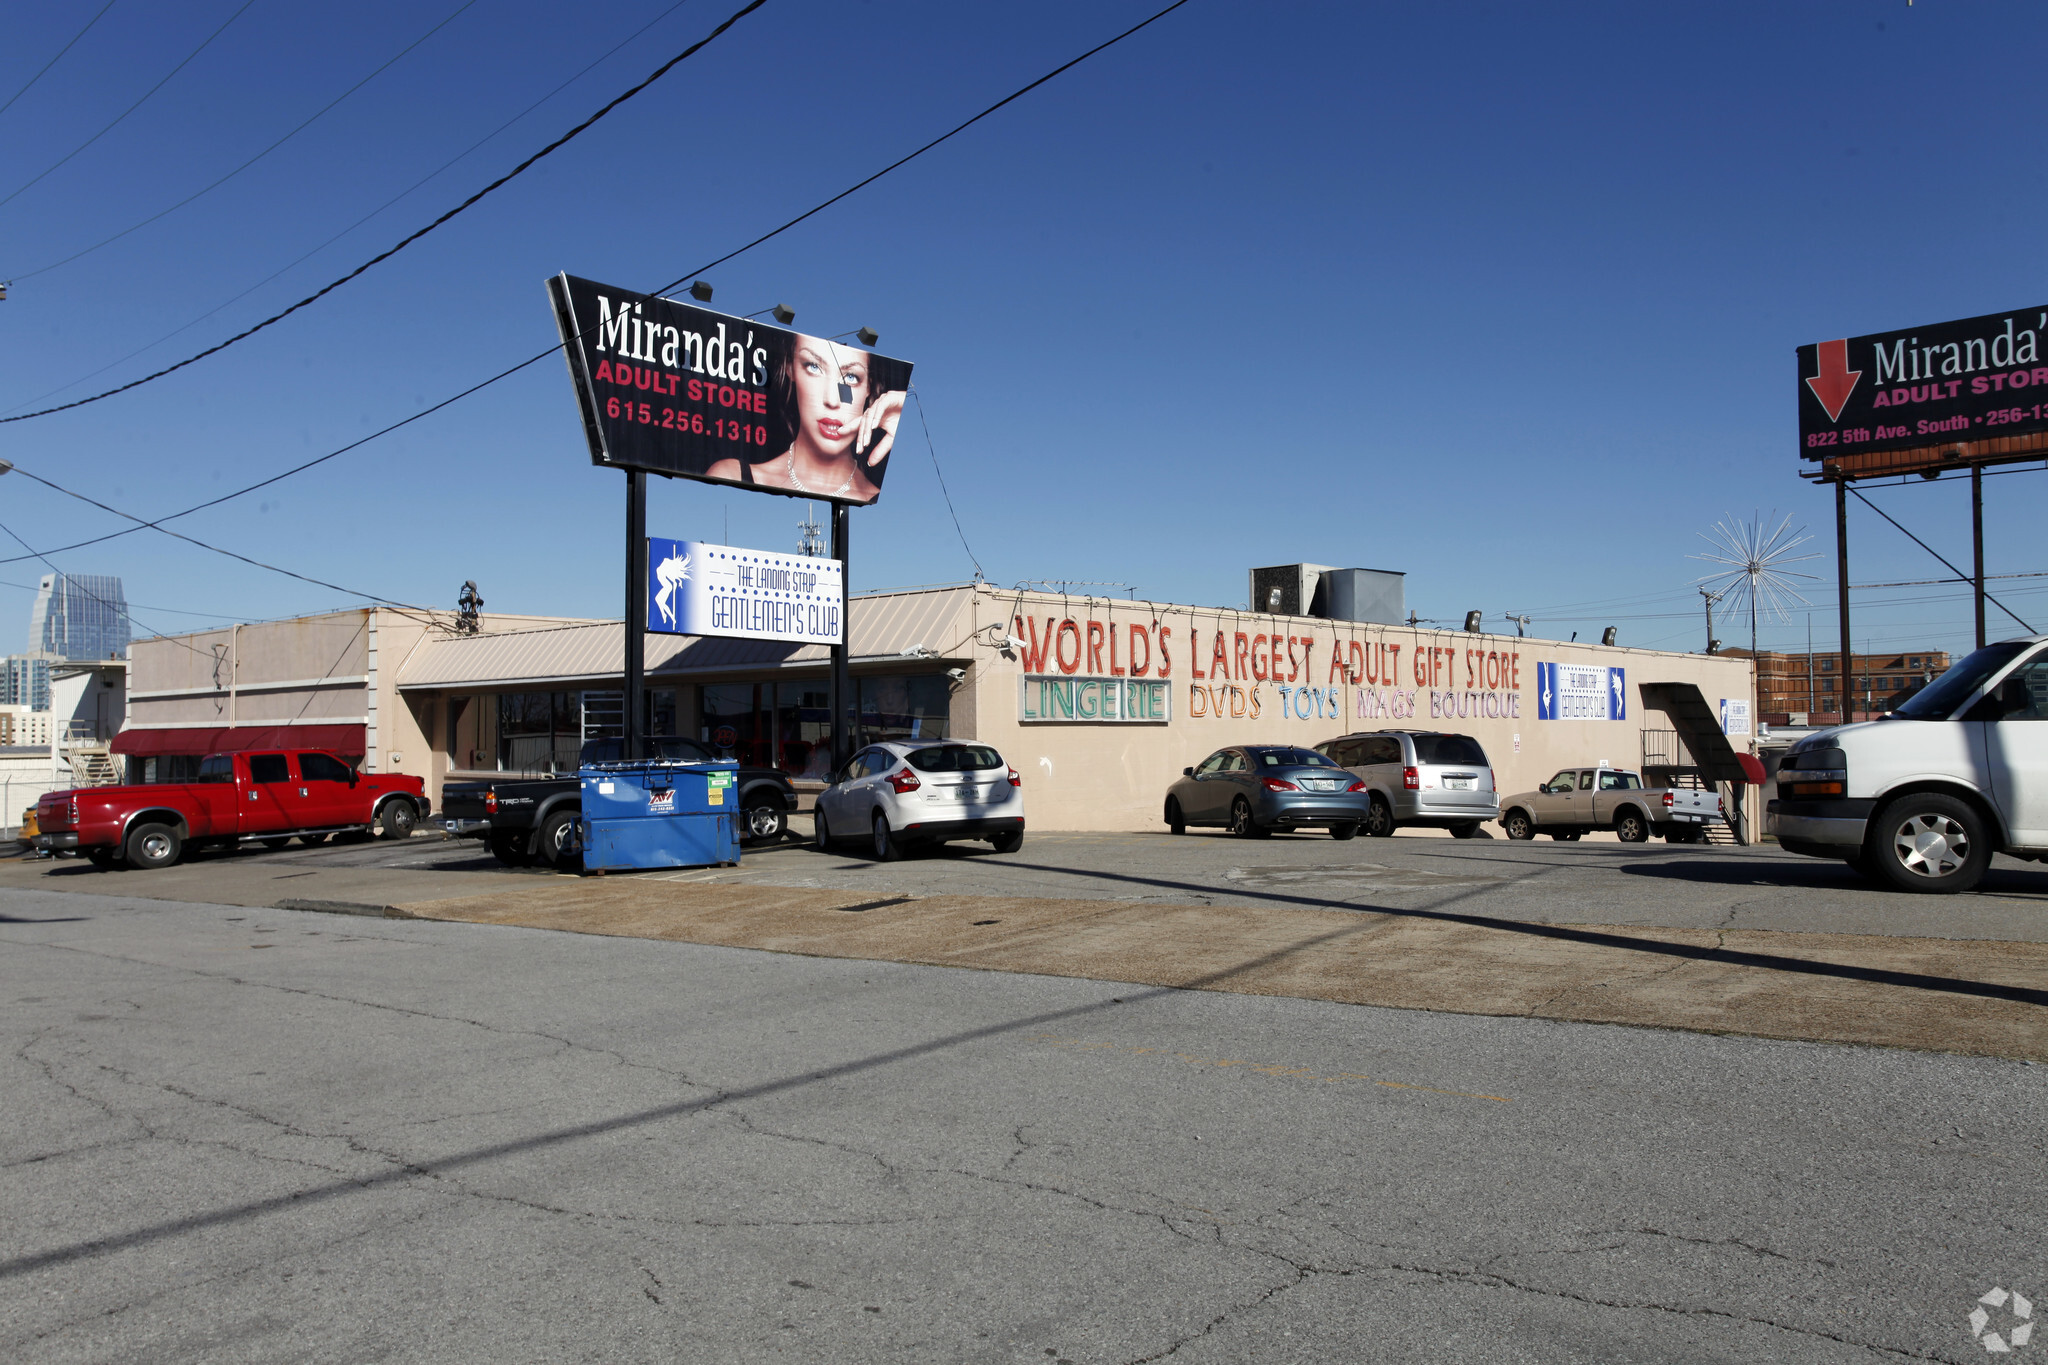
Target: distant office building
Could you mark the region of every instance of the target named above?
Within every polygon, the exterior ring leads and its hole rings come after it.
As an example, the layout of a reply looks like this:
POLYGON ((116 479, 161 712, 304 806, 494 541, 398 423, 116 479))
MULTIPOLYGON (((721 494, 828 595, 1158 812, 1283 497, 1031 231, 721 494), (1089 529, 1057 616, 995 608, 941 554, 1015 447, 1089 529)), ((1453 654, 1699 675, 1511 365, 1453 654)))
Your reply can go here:
POLYGON ((96 660, 126 656, 130 638, 130 622, 120 577, 55 573, 42 575, 32 613, 28 650, 32 653, 42 652, 73 660, 96 660))
MULTIPOLYGON (((1946 651, 1929 650, 1896 654, 1853 654, 1849 688, 1838 687, 1839 654, 1760 651, 1757 656, 1758 711, 1769 723, 1786 723, 1786 717, 1808 714, 1810 723, 1841 723, 1844 711, 1840 693, 1849 691, 1848 714, 1868 717, 1888 712, 1948 669, 1952 660, 1946 651)), ((1730 647, 1721 654, 1747 658, 1747 649, 1730 647)))
POLYGON ((51 666, 56 657, 42 652, 0 657, 0 705, 25 706, 34 711, 45 712, 50 708, 51 666))

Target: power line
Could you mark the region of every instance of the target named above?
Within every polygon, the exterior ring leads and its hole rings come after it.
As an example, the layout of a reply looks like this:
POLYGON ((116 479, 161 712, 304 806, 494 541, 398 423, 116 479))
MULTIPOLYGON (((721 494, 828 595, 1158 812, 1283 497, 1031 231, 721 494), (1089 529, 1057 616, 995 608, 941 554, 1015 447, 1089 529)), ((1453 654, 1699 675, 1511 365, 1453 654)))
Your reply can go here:
POLYGON ((203 197, 257 163, 309 126, 450 23, 474 4, 477 0, 465 0, 453 12, 285 134, 225 174, 181 200, 73 254, 32 271, 12 276, 10 280, 23 280, 54 270, 99 250, 203 197))
POLYGON ((81 384, 163 344, 241 300, 342 239, 453 167, 551 99, 688 2, 678 0, 560 84, 446 162, 338 232, 241 291, 170 332, 86 374, 15 406, 26 407, 81 384))
POLYGON ((715 40, 743 18, 766 4, 768 0, 751 0, 702 39, 677 54, 636 85, 611 100, 597 112, 431 222, 310 295, 224 341, 141 378, 85 398, 39 410, 0 418, 0 424, 18 422, 80 407, 152 382, 234 345, 311 304, 403 250, 462 213, 588 129, 619 106, 645 90, 668 71, 715 40))
POLYGON ((977 578, 985 579, 986 575, 968 543, 946 486, 929 430, 921 397, 913 383, 910 387, 910 397, 916 400, 921 426, 924 430, 938 482, 964 550, 975 567, 977 578))
MULTIPOLYGON (((73 576, 60 569, 41 552, 37 551, 25 540, 5 524, 0 524, 0 530, 30 552, 30 556, 40 560, 71 587, 111 610, 117 610, 130 624, 140 624, 153 631, 157 629, 145 622, 139 622, 125 602, 117 605, 93 592, 73 576)), ((190 652, 201 655, 201 651, 182 641, 176 641, 190 652)))
POLYGON ((0 114, 4 112, 43 77, 73 46, 89 32, 112 6, 116 0, 109 0, 93 16, 58 52, 3 104, 0 104, 0 114))
POLYGON ((9 202, 84 151, 125 120, 209 46, 256 1, 244 0, 243 4, 169 72, 117 117, 57 161, 4 197, 0 197, 0 207, 9 202))
MULTIPOLYGON (((451 396, 332 451, 253 484, 152 521, 110 508, 105 509, 137 524, 131 527, 60 548, 52 554, 101 543, 145 529, 155 529, 171 535, 179 534, 166 530, 163 524, 247 494, 324 463, 412 423, 496 383, 544 359, 560 353, 561 345, 551 346, 451 396)), ((937 146, 991 113, 1081 62, 1132 35, 1153 22, 1185 4, 1188 0, 1177 0, 1146 20, 1101 43, 966 120, 947 133, 863 180, 849 190, 836 195, 736 251, 728 253, 713 264, 727 261, 793 227, 823 209, 937 146)), ((46 486, 97 506, 106 506, 38 476, 29 475, 46 486)), ((708 266, 685 274, 654 293, 663 293, 684 281, 709 270, 708 266)), ((0 563, 18 562, 14 559, 0 559, 0 563)), ((17 472, 29 472, 15 465, 17 472)), ((20 418, 0 419, 11 422, 20 418)))

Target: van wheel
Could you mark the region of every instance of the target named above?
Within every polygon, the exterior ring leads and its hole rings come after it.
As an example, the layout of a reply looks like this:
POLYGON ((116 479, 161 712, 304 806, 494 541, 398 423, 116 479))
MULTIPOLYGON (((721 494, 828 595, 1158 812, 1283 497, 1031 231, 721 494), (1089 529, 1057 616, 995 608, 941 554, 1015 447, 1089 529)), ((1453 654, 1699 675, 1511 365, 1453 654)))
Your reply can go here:
POLYGON ((1382 797, 1376 794, 1371 797, 1364 825, 1364 832, 1371 837, 1382 838, 1391 837, 1396 830, 1390 807, 1382 797))
POLYGON ((814 809, 814 831, 813 840, 814 848, 820 852, 829 852, 833 837, 829 831, 823 811, 814 809))
POLYGON ((1479 835, 1481 821, 1468 821, 1453 824, 1448 827, 1450 834, 1457 839, 1473 839, 1479 835))
POLYGON ((152 823, 140 825, 131 831, 125 846, 125 857, 130 866, 139 870, 150 870, 169 866, 177 862, 182 850, 182 840, 176 829, 167 825, 152 823))
POLYGON ((1966 802, 1934 793, 1913 793, 1889 803, 1871 823, 1871 844, 1866 846, 1864 863, 1898 890, 1919 893, 1958 893, 1975 887, 1987 870, 1992 850, 1981 817, 1966 802))
POLYGON ((1643 843, 1649 841, 1650 833, 1648 823, 1640 813, 1632 810, 1623 813, 1617 820, 1615 828, 1619 841, 1625 843, 1643 843))
POLYGON ((1527 813, 1520 810, 1512 810, 1500 821, 1509 840, 1524 841, 1533 839, 1535 831, 1527 813))
POLYGON ((377 831, 380 837, 392 840, 408 839, 419 821, 417 811, 409 800, 395 799, 387 803, 380 814, 377 831))
POLYGON ((1176 798, 1169 798, 1166 804, 1164 817, 1169 829, 1169 833, 1176 836, 1185 835, 1187 826, 1183 812, 1176 798))

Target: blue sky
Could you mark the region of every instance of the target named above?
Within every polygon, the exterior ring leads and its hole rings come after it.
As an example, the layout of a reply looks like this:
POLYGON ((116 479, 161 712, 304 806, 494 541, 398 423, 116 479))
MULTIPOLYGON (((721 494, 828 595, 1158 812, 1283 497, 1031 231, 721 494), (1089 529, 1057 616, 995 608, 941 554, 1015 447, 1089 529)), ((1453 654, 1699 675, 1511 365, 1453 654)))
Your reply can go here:
MULTIPOLYGON (((1834 647, 1832 495, 1798 478, 1795 345, 2043 303, 2037 55, 2048 48, 2048 9, 2015 3, 1244 5, 1198 0, 797 230, 711 273, 718 306, 740 314, 786 301, 808 332, 877 328, 883 351, 910 359, 965 538, 988 578, 1106 580, 1161 600, 1238 605, 1250 566, 1301 560, 1407 570, 1410 606, 1428 618, 1531 613, 1537 636, 1618 626, 1625 644, 1698 649, 1701 530, 1772 509, 1814 532, 1813 640, 1834 647)), ((541 281, 557 270, 650 289, 733 249, 1158 7, 1124 0, 1018 6, 775 0, 581 139, 404 254, 263 335, 167 379, 75 412, 0 427, 0 457, 154 517, 330 450, 539 351, 554 337, 541 281)), ((670 0, 568 6, 489 0, 312 7, 257 0, 128 119, 0 210, 0 411, 95 391, 215 342, 346 270, 468 195, 717 24, 733 4, 691 0, 467 158, 297 266, 138 356, 399 194, 670 7, 670 0), (195 202, 67 265, 40 269, 174 203, 259 151, 454 12, 444 27, 262 161, 195 202)), ((554 359, 309 473, 179 523, 193 536, 354 589, 446 608, 473 577, 493 611, 618 615, 621 478, 589 467, 563 366, 554 359)), ((0 118, 0 196, 67 153, 132 103, 244 3, 120 1, 0 118)), ((146 532, 55 557, 63 569, 121 574, 141 624, 158 630, 316 610, 349 600, 146 532)), ((854 512, 854 590, 966 579, 973 571, 912 418, 880 505, 854 512)), ((656 480, 652 533, 793 550, 804 503, 656 480)), ((1967 648, 1970 605, 1954 588, 1859 593, 1856 646, 1967 648)), ((2034 572, 2047 478, 2038 468, 1988 482, 1989 570, 2034 572)), ((0 481, 0 520, 40 549, 120 528, 106 516, 11 476, 0 481)), ((1870 495, 1959 564, 1969 555, 1967 484, 1912 485, 1870 495)), ((1942 567, 1860 506, 1851 513, 1853 582, 1940 578, 1942 567)), ((3 101, 104 3, 66 0, 15 15, 3 101)), ((0 648, 22 647, 32 593, 0 585, 0 648)), ((2048 580, 2017 580, 2000 595, 2037 626, 2048 616, 2048 580)), ((1765 646, 1805 648, 1805 617, 1762 629, 1765 646)), ((0 564, 0 583, 33 584, 35 561, 0 564)))

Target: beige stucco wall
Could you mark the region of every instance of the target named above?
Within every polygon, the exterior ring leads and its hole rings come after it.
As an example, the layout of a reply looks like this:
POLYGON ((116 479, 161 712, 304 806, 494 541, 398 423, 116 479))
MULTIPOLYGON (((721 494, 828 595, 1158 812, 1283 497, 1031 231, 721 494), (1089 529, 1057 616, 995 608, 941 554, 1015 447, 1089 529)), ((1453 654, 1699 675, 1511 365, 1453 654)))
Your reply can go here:
MULTIPOLYGON (((1752 670, 1748 660, 1412 628, 1364 625, 1132 602, 981 594, 979 621, 1011 620, 1008 628, 1027 643, 1013 658, 993 647, 977 647, 969 684, 955 698, 956 732, 963 713, 972 713, 973 734, 996 745, 1025 777, 1028 819, 1040 828, 1103 831, 1159 828, 1166 789, 1182 770, 1229 743, 1316 743, 1348 733, 1389 728, 1441 729, 1472 735, 1487 749, 1503 795, 1533 788, 1561 767, 1607 762, 1617 767, 1640 767, 1644 729, 1671 730, 1665 713, 1643 709, 1638 686, 1651 681, 1697 684, 1708 703, 1751 696, 1752 670), (1118 668, 1128 669, 1134 623, 1152 646, 1144 677, 1159 678, 1163 636, 1171 719, 1164 724, 1020 722, 1019 693, 1034 635, 1039 643, 1066 618, 1077 623, 1066 649, 1076 675, 1111 673, 1106 641, 1111 625, 1119 632, 1118 668), (1539 720, 1536 694, 1538 662, 1625 668, 1627 712, 1622 720, 1539 720), (1280 681, 1248 655, 1239 675, 1237 633, 1279 638, 1280 681), (1098 669, 1074 654, 1092 620, 1103 627, 1098 669), (1213 643, 1219 631, 1227 644, 1223 677, 1213 673, 1213 643), (1370 682, 1348 676, 1370 647, 1370 682), (1480 685, 1487 654, 1494 655, 1495 687, 1480 685), (1417 662, 1429 667, 1435 648, 1435 678, 1417 680, 1417 662), (1440 711, 1448 698, 1453 715, 1431 715, 1433 698, 1440 711), (1341 651, 1339 672, 1331 673, 1332 649, 1341 651), (1391 685, 1381 675, 1388 666, 1399 670, 1391 685), (1294 638, 1294 664, 1287 659, 1287 638, 1294 638), (1309 704, 1292 689, 1312 688, 1309 704)), ((1067 677, 1049 653, 1042 671, 1067 677)))

